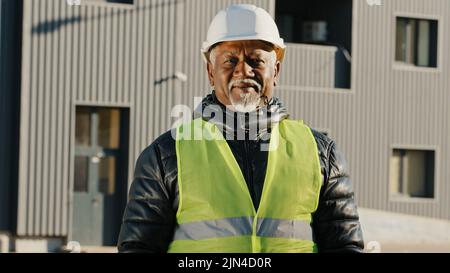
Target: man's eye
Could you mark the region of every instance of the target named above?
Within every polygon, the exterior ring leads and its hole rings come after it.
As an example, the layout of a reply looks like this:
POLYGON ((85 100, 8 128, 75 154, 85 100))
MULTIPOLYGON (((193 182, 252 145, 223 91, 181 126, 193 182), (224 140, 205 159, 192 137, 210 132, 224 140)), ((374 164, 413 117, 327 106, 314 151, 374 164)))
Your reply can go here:
POLYGON ((227 64, 236 64, 237 62, 237 60, 233 58, 229 59, 226 59, 224 63, 227 64))
POLYGON ((251 62, 254 66, 258 66, 259 65, 264 64, 264 60, 260 59, 252 59, 251 62))

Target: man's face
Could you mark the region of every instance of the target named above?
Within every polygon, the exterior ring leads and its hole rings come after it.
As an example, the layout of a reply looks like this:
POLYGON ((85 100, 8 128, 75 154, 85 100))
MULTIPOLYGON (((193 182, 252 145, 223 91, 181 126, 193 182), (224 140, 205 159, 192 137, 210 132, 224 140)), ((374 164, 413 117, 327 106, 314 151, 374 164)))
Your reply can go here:
POLYGON ((244 112, 250 112, 263 105, 265 100, 260 97, 265 96, 270 100, 279 75, 280 63, 277 59, 275 51, 271 45, 261 41, 232 41, 230 42, 222 42, 215 46, 211 52, 207 67, 210 84, 215 88, 217 97, 221 103, 235 111, 244 112))

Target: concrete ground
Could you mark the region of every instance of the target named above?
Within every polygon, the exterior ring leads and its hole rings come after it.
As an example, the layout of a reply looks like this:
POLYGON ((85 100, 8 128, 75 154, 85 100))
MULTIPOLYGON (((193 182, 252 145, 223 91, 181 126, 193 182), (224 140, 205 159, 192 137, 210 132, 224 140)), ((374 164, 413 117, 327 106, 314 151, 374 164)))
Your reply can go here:
POLYGON ((84 253, 117 253, 117 247, 108 247, 90 246, 82 246, 81 248, 81 252, 84 253))
POLYGON ((450 253, 450 247, 445 245, 419 245, 403 244, 405 245, 397 244, 391 244, 387 243, 382 246, 380 253, 450 253))
POLYGON ((359 208, 360 220, 362 227, 367 252, 398 253, 450 253, 450 221, 439 220, 431 218, 421 217, 375 210, 362 208, 359 208))

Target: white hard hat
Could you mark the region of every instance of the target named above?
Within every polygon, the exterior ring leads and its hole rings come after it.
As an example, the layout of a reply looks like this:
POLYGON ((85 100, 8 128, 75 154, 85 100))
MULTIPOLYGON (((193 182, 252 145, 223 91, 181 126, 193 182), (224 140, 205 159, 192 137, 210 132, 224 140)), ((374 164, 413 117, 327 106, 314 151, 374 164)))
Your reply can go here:
POLYGON ((209 27, 206 40, 202 45, 201 51, 204 57, 205 61, 207 61, 208 54, 210 47, 219 42, 245 40, 262 40, 273 44, 277 49, 277 56, 278 60, 282 61, 286 47, 283 40, 280 36, 277 26, 272 17, 264 9, 248 4, 234 4, 225 9, 220 11, 213 19, 209 27))

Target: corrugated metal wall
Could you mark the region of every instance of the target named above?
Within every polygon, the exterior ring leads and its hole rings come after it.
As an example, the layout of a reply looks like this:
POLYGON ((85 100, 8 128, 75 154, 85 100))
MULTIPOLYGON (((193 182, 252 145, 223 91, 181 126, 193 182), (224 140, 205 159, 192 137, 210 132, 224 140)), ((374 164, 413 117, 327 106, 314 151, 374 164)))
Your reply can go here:
POLYGON ((142 150, 160 134, 170 128, 172 121, 170 114, 173 105, 181 103, 193 106, 193 95, 202 96, 209 91, 204 65, 200 55, 200 48, 210 21, 218 10, 234 2, 250 2, 274 12, 274 2, 267 0, 251 1, 163 0, 135 0, 134 6, 82 1, 82 6, 68 6, 65 0, 24 0, 21 122, 18 223, 18 234, 32 236, 63 236, 70 234, 71 202, 71 190, 73 182, 73 161, 75 105, 117 106, 130 108, 129 182, 133 173, 135 161, 142 150), (184 73, 189 77, 186 83, 173 78, 176 72, 184 73))
POLYGON ((355 122, 357 144, 348 143, 349 147, 356 150, 352 154, 357 155, 353 163, 353 168, 361 189, 359 198, 360 204, 365 206, 433 217, 450 218, 450 185, 447 179, 450 169, 446 166, 449 161, 449 147, 446 138, 450 133, 447 118, 449 113, 447 104, 450 100, 448 75, 450 62, 448 51, 450 46, 449 33, 450 2, 445 0, 422 1, 418 0, 398 0, 396 1, 383 1, 383 6, 378 9, 361 3, 356 4, 358 20, 356 24, 355 65, 356 75, 354 80, 355 88, 355 111, 358 117, 355 122), (400 202, 388 200, 389 156, 392 145, 399 145, 415 147, 436 147, 436 161, 437 165, 436 182, 436 201, 400 202), (395 15, 404 15, 414 17, 422 17, 439 20, 439 29, 438 56, 439 69, 415 69, 397 68, 392 64, 395 57, 395 15))
MULTIPOLYGON (((356 191, 356 198, 360 206, 426 216, 450 219, 450 189, 448 179, 450 170, 447 166, 450 154, 447 138, 450 133, 447 119, 449 112, 447 104, 450 100, 448 89, 450 85, 448 74, 450 62, 448 51, 450 44, 448 33, 450 12, 450 2, 445 0, 424 1, 420 0, 397 0, 382 1, 382 6, 369 6, 366 1, 354 0, 353 5, 353 19, 352 86, 351 90, 281 86, 278 93, 286 102, 294 117, 303 119, 313 127, 327 130, 336 141, 348 159, 351 173, 356 191), (435 200, 417 200, 401 201, 389 198, 389 164, 391 148, 400 147, 436 149, 437 172, 435 178, 436 196, 435 200), (395 55, 395 15, 439 19, 439 69, 404 68, 394 65, 395 55)), ((282 77, 299 74, 291 69, 299 71, 311 67, 311 63, 304 63, 298 68, 291 66, 282 68, 282 77)))
MULTIPOLYGON (((24 0, 21 125, 18 229, 19 235, 48 236, 63 236, 70 233, 70 211, 73 170, 74 116, 76 105, 97 105, 126 107, 130 109, 129 183, 138 154, 160 134, 168 129, 173 121, 170 117, 172 106, 179 104, 194 105, 193 96, 202 96, 209 92, 205 66, 198 52, 210 21, 217 11, 231 3, 244 2, 256 4, 274 14, 275 0, 232 1, 190 0, 136 0, 133 7, 110 4, 91 4, 74 7, 68 6, 65 0, 24 0), (188 81, 182 82, 173 78, 176 72, 186 73, 188 81)), ((354 0, 352 90, 333 89, 333 48, 296 45, 289 45, 286 62, 282 69, 282 84, 277 91, 289 108, 293 117, 303 119, 313 127, 328 131, 348 157, 359 205, 369 207, 450 219, 450 190, 446 181, 449 171, 445 165, 449 159, 448 144, 444 141, 450 130, 443 117, 448 116, 446 105, 449 99, 445 88, 449 86, 448 74, 449 56, 441 46, 439 71, 420 71, 393 68, 395 23, 394 13, 426 14, 440 17, 440 45, 449 46, 448 36, 450 5, 447 0, 406 0, 384 1, 381 7, 367 5, 366 1, 354 0), (389 202, 388 189, 390 147, 395 144, 404 145, 437 146, 438 171, 436 179, 438 184, 437 201, 409 202, 389 202)))
POLYGON ((1 127, 0 136, 0 231, 12 231, 16 205, 16 190, 17 178, 18 140, 19 130, 18 126, 19 108, 19 93, 20 73, 19 69, 20 57, 20 32, 18 30, 20 26, 20 5, 18 1, 4 0, 0 0, 0 129, 1 127))

